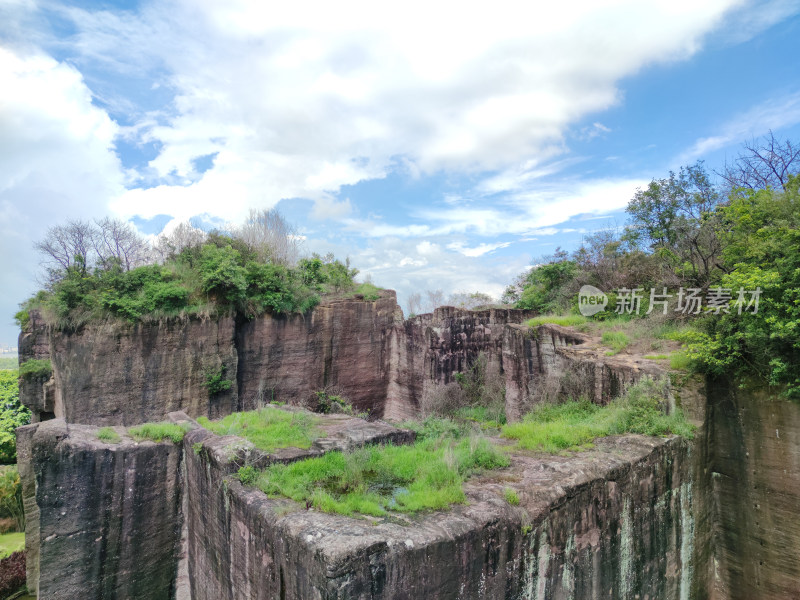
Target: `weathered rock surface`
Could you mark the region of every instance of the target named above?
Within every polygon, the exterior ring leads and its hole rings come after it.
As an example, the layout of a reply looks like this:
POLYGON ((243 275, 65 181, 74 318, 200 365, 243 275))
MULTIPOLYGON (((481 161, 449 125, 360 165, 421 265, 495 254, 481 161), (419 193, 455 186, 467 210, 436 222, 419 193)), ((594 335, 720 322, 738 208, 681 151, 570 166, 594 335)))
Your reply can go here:
POLYGON ((120 444, 107 444, 97 440, 97 429, 88 426, 67 424, 61 419, 21 427, 18 434, 18 456, 27 521, 26 532, 28 587, 38 592, 38 597, 52 600, 85 598, 148 599, 173 599, 176 592, 176 572, 182 521, 180 512, 182 447, 171 443, 135 442, 123 434, 120 444))
POLYGON ((288 500, 273 499, 227 475, 238 462, 220 451, 220 442, 205 432, 193 431, 186 442, 202 443, 204 450, 187 458, 188 495, 206 498, 203 507, 189 508, 190 575, 194 600, 252 598, 312 599, 575 598, 661 598, 703 597, 692 586, 693 549, 691 491, 686 468, 687 444, 679 439, 663 440, 632 436, 603 440, 594 451, 568 457, 537 457, 514 454, 512 467, 500 480, 475 480, 467 484, 469 503, 445 512, 407 518, 367 520, 307 511, 288 500), (506 486, 517 489, 522 501, 517 509, 502 499, 506 486))
POLYGON ((421 401, 435 387, 452 381, 454 372, 466 370, 481 352, 486 355, 489 373, 502 374, 502 333, 506 323, 519 323, 531 315, 526 311, 507 310, 468 311, 446 307, 404 322, 393 291, 384 289, 376 302, 357 298, 325 300, 307 315, 263 316, 250 321, 233 315, 210 318, 174 318, 134 324, 115 322, 87 326, 77 331, 52 331, 33 310, 30 326, 20 336, 21 359, 50 357, 53 367, 53 383, 34 382, 21 391, 21 400, 32 409, 35 421, 55 416, 68 422, 98 425, 130 425, 163 419, 167 413, 182 410, 192 417, 205 416, 214 418, 274 401, 306 406, 314 401, 316 391, 326 390, 346 397, 358 411, 366 411, 378 418, 400 419, 418 414, 421 401), (223 368, 231 389, 211 395, 205 384, 207 376, 223 368))
POLYGON ((741 388, 720 379, 709 384, 709 428, 712 441, 711 471, 716 512, 714 516, 714 540, 717 565, 715 598, 727 600, 790 599, 800 598, 800 404, 781 397, 773 390, 752 384, 741 388))

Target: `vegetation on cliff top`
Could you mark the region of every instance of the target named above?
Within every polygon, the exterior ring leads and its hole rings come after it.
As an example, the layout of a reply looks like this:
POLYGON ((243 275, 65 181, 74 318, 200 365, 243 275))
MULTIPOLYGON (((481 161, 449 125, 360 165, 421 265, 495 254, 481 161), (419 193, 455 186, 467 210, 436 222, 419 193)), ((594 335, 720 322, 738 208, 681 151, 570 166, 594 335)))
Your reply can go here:
POLYGON ((466 500, 462 487, 465 479, 481 471, 509 466, 509 458, 485 438, 473 436, 455 438, 447 434, 437 437, 428 437, 408 446, 385 445, 365 447, 350 453, 332 452, 325 455, 288 464, 275 464, 260 472, 246 465, 239 472, 243 483, 253 485, 272 496, 284 496, 326 512, 350 515, 355 513, 379 516, 391 511, 408 512, 443 509, 466 500))
POLYGON ((509 424, 503 427, 502 436, 516 440, 518 448, 553 453, 590 447, 596 438, 617 434, 634 433, 655 436, 674 434, 692 439, 693 429, 679 409, 673 409, 670 414, 666 414, 664 387, 666 383, 644 378, 627 389, 624 395, 612 401, 606 406, 599 406, 587 400, 574 400, 559 404, 544 403, 537 406, 519 423, 509 424))
MULTIPOLYGON (((175 314, 203 314, 235 309, 249 318, 264 313, 306 312, 318 303, 321 295, 355 290, 356 269, 330 255, 323 257, 318 255, 297 259, 297 247, 290 252, 284 247, 297 237, 274 210, 253 213, 245 224, 226 233, 214 232, 207 234, 188 225, 160 239, 154 248, 147 248, 130 225, 107 219, 94 224, 76 221, 49 230, 47 238, 36 245, 48 260, 48 286, 26 303, 16 317, 22 328, 27 322, 29 308, 41 308, 47 321, 66 329, 111 316, 133 321, 175 314)), ((365 297, 377 298, 377 288, 370 286, 358 291, 365 297)))
MULTIPOLYGON (((689 366, 714 375, 754 374, 773 385, 782 386, 788 396, 800 398, 800 175, 800 148, 790 142, 782 142, 772 137, 746 145, 743 153, 720 176, 717 185, 701 163, 685 167, 638 190, 628 205, 629 225, 621 231, 600 231, 586 237, 581 247, 571 254, 559 250, 520 276, 503 297, 520 308, 560 314, 577 312, 578 290, 584 285, 594 286, 608 293, 608 306, 588 320, 576 316, 576 325, 618 319, 617 309, 633 309, 622 302, 621 290, 639 290, 641 299, 637 310, 623 316, 629 320, 647 319, 649 327, 663 327, 669 320, 684 327, 675 338, 685 344, 685 353, 671 361, 681 368, 689 366), (679 290, 694 291, 702 301, 702 309, 686 301, 679 303, 679 290), (663 290, 671 296, 666 304, 656 304, 663 290), (757 312, 751 304, 754 294, 760 294, 757 312), (740 301, 739 290, 744 292, 744 303, 740 301)), ((612 352, 623 352, 626 344, 620 335, 609 336, 612 352)))
POLYGON ((270 452, 278 448, 293 447, 307 449, 320 435, 317 418, 307 412, 289 412, 268 406, 257 410, 231 414, 218 421, 211 421, 203 416, 197 420, 200 425, 218 435, 235 435, 246 439, 265 452, 270 452))
MULTIPOLYGON (((147 423, 128 428, 128 433, 137 441, 150 440, 158 443, 166 439, 168 439, 174 443, 179 445, 189 428, 187 424, 178 424, 167 422, 160 422, 158 423, 147 423)), ((97 433, 99 438, 100 432, 97 433)))

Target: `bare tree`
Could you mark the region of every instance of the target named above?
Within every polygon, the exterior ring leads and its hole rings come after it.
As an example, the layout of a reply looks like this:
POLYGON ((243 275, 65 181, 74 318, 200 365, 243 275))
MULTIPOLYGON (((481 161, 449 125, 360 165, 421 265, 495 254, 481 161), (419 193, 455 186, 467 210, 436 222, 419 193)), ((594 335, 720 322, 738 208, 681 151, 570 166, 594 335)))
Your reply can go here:
POLYGON ((421 309, 422 302, 420 292, 416 292, 409 295, 407 299, 407 303, 409 314, 409 316, 419 314, 421 309))
POLYGON ((764 189, 768 187, 786 189, 790 176, 800 172, 800 147, 787 140, 782 142, 770 131, 768 136, 743 144, 744 150, 731 165, 726 164, 724 171, 717 174, 729 184, 731 188, 744 188, 753 190, 764 189))
POLYGON ((492 305, 496 303, 495 299, 487 294, 480 292, 474 292, 470 293, 462 292, 458 292, 450 296, 447 302, 451 305, 456 307, 470 310, 474 310, 479 307, 492 305))
POLYGON ((423 308, 425 312, 433 312, 438 307, 443 305, 445 299, 443 290, 438 289, 436 290, 425 290, 425 300, 423 308))
POLYGON ((200 229, 194 227, 188 222, 182 222, 175 227, 169 234, 163 234, 159 235, 154 245, 154 250, 162 262, 171 257, 181 253, 186 248, 202 245, 205 241, 207 237, 206 233, 200 229))
POLYGON ((94 228, 90 222, 78 220, 69 220, 67 224, 50 227, 44 239, 34 244, 35 249, 44 255, 44 264, 47 269, 51 281, 58 278, 60 274, 72 267, 78 268, 84 275, 92 262, 94 228))
POLYGON ((147 263, 149 258, 149 248, 147 243, 131 224, 122 220, 107 217, 95 223, 97 228, 93 230, 92 241, 94 249, 101 264, 107 265, 114 260, 118 261, 124 272, 136 267, 147 263))
POLYGON ((295 264, 298 259, 301 239, 294 227, 288 223, 277 209, 261 210, 251 209, 247 218, 242 226, 234 231, 234 236, 241 239, 256 251, 262 261, 290 266, 295 264))

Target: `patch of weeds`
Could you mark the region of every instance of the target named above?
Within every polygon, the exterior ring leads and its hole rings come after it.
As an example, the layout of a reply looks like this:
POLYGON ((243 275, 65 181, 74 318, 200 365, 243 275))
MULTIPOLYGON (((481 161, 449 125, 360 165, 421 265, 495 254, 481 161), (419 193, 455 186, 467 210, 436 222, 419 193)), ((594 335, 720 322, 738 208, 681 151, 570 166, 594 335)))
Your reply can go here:
POLYGON ((670 358, 670 356, 666 354, 659 354, 657 355, 645 355, 644 358, 650 360, 665 360, 669 358, 670 358))
POLYGON ((543 324, 554 324, 567 327, 576 327, 584 324, 589 320, 582 315, 575 315, 571 314, 567 315, 561 315, 549 314, 547 315, 540 315, 529 320, 525 323, 530 327, 536 327, 543 324))
POLYGON ((205 380, 202 385, 207 388, 210 396, 214 396, 230 389, 233 384, 232 380, 225 378, 225 373, 227 368, 225 365, 221 365, 218 369, 206 372, 205 380))
POLYGON ((670 369, 687 371, 691 369, 693 365, 693 362, 690 356, 686 352, 680 351, 674 353, 669 356, 670 365, 670 369))
POLYGON ((518 495, 516 491, 511 488, 504 488, 504 498, 509 504, 513 506, 517 506, 521 503, 518 495))
POLYGON ((361 295, 365 301, 377 301, 380 297, 380 290, 383 289, 370 283, 366 282, 360 284, 355 290, 355 295, 361 295))
POLYGON ((315 408, 315 412, 326 414, 343 414, 365 419, 369 418, 369 412, 363 412, 357 413, 348 399, 340 395, 330 393, 325 390, 315 392, 317 403, 315 408))
POLYGON ((502 425, 506 424, 506 417, 504 407, 491 407, 479 406, 470 406, 461 408, 456 411, 454 415, 455 419, 476 423, 482 430, 493 429, 499 429, 502 425))
POLYGON ((191 427, 187 424, 177 424, 166 422, 158 423, 147 423, 137 426, 128 429, 128 433, 137 441, 148 440, 159 442, 163 440, 168 439, 177 444, 181 442, 185 434, 191 427))
POLYGON ((258 479, 259 473, 252 465, 246 465, 241 467, 238 471, 238 477, 240 481, 243 485, 253 485, 256 481, 258 479))
POLYGON ((618 331, 607 331, 602 334, 601 340, 604 345, 609 346, 612 350, 606 353, 609 356, 617 354, 626 348, 630 342, 630 339, 626 333, 618 331))
POLYGON ((624 395, 614 400, 604 407, 596 405, 587 400, 571 401, 560 404, 545 404, 537 406, 521 422, 507 425, 503 428, 502 437, 518 440, 518 448, 553 453, 590 447, 594 439, 614 434, 635 433, 655 436, 675 434, 691 439, 695 428, 688 423, 679 409, 668 415, 662 410, 663 396, 659 393, 663 383, 644 378, 629 388, 624 395))
POLYGON ((448 418, 434 416, 430 416, 422 421, 411 420, 400 423, 400 427, 411 430, 415 432, 418 440, 429 439, 437 439, 445 436, 454 437, 458 437, 467 434, 467 428, 462 424, 457 423, 448 418))
POLYGON ((368 446, 350 453, 332 452, 320 457, 287 464, 273 464, 259 474, 253 485, 272 496, 284 496, 299 502, 304 502, 320 511, 350 515, 354 513, 379 516, 391 511, 410 513, 443 509, 466 500, 462 487, 465 479, 481 471, 506 467, 509 463, 508 457, 485 438, 473 436, 456 439, 446 435, 438 438, 428 437, 408 446, 368 446))
POLYGON ((108 443, 115 444, 119 443, 121 439, 120 435, 111 427, 103 427, 97 431, 97 438, 101 441, 108 443))
POLYGON ((19 376, 24 379, 28 380, 42 378, 49 378, 52 372, 52 365, 50 359, 30 359, 19 365, 19 376))
POLYGON ((263 451, 270 452, 276 449, 290 446, 307 449, 320 434, 317 425, 318 419, 309 413, 285 411, 269 406, 257 410, 231 414, 220 420, 212 421, 204 417, 196 419, 200 425, 218 435, 234 435, 244 438, 263 451))

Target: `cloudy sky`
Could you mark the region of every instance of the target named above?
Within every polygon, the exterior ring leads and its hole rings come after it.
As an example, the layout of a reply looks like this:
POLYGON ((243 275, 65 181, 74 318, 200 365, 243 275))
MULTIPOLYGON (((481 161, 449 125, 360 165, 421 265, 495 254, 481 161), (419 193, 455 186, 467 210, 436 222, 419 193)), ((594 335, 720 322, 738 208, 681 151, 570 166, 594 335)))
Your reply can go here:
POLYGON ((587 232, 625 223, 624 207, 639 185, 699 159, 718 169, 737 154, 740 143, 769 132, 798 141, 800 131, 800 0, 748 2, 741 0, 612 0, 457 2, 300 2, 179 0, 120 2, 0 0, 0 223, 4 261, 0 297, 0 344, 16 344, 12 314, 37 287, 38 259, 31 246, 50 226, 71 218, 123 217, 149 235, 192 217, 210 226, 239 221, 250 207, 278 207, 306 236, 305 251, 333 252, 350 260, 377 284, 397 289, 401 302, 413 291, 438 288, 448 292, 481 290, 496 296, 526 266, 560 246, 572 250, 587 232))

